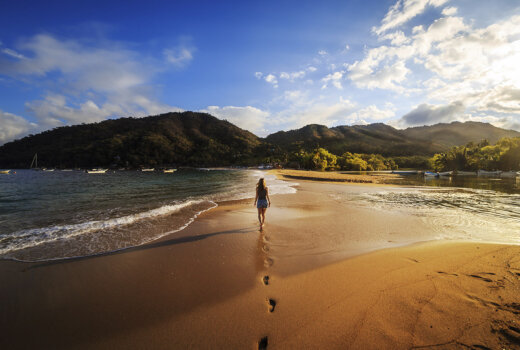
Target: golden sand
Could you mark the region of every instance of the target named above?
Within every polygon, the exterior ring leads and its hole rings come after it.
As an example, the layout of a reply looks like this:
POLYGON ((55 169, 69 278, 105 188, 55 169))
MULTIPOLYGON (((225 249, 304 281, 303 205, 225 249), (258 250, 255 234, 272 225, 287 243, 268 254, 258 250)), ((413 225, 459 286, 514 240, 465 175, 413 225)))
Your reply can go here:
POLYGON ((509 349, 520 348, 520 246, 437 241, 401 246, 413 241, 429 239, 428 227, 415 217, 389 215, 335 201, 331 196, 341 185, 303 182, 296 195, 273 195, 264 232, 259 232, 253 201, 227 202, 204 214, 185 230, 147 245, 103 256, 43 263, 0 262, 1 348, 104 349, 182 349, 186 348, 255 349, 266 345, 268 349, 409 349, 414 348, 447 349, 472 348, 509 349))
POLYGON ((396 179, 400 177, 399 175, 390 173, 384 173, 370 172, 363 174, 348 173, 339 171, 318 171, 306 170, 284 169, 276 169, 270 171, 280 179, 284 180, 294 180, 317 181, 324 182, 343 183, 366 184, 383 184, 385 180, 396 179))

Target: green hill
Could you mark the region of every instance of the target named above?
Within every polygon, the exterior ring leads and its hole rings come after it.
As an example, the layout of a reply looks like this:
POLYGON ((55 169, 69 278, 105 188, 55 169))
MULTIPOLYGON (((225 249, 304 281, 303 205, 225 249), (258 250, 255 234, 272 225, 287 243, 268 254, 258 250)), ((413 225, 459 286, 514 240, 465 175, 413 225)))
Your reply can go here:
POLYGON ((99 123, 60 127, 8 143, 0 147, 0 163, 1 167, 28 168, 34 155, 38 153, 39 165, 46 167, 91 167, 112 165, 137 167, 141 166, 192 165, 208 166, 242 164, 249 162, 255 154, 255 149, 260 149, 261 141, 257 136, 228 122, 203 113, 183 112, 185 113, 170 113, 143 118, 125 118, 104 121, 99 123))
POLYGON ((519 137, 520 133, 515 131, 498 128, 486 123, 470 122, 463 123, 455 122, 449 124, 438 124, 431 126, 418 127, 399 130, 381 123, 366 125, 328 127, 321 125, 312 124, 296 130, 282 131, 267 136, 265 141, 289 150, 305 149, 310 150, 319 146, 339 155, 347 151, 355 153, 374 153, 386 156, 398 156, 421 155, 431 156, 435 153, 444 151, 450 147, 488 139, 491 142, 495 142, 502 137, 519 137))
POLYGON ((251 165, 268 162, 286 162, 290 154, 301 149, 309 151, 321 146, 337 156, 347 152, 380 154, 384 156, 430 156, 456 146, 487 139, 492 143, 503 137, 519 137, 519 132, 501 129, 485 123, 470 122, 432 125, 399 130, 381 123, 359 126, 340 126, 329 128, 322 125, 311 124, 299 129, 274 133, 263 139, 226 121, 204 113, 185 112, 165 114, 143 118, 123 118, 96 123, 61 127, 7 143, 0 147, 0 168, 28 168, 34 155, 38 153, 39 165, 45 167, 76 167, 121 166, 126 167, 187 165, 196 166, 251 165))

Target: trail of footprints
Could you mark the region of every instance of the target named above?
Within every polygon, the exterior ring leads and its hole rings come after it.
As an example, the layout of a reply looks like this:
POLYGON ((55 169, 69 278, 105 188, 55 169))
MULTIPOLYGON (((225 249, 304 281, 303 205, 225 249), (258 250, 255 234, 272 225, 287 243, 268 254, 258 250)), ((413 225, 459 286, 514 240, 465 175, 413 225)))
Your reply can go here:
MULTIPOLYGON (((266 298, 266 302, 267 308, 269 313, 274 313, 277 303, 275 299, 270 298, 266 298)), ((268 336, 263 336, 258 342, 258 349, 263 350, 267 349, 268 345, 268 336)), ((264 259, 264 265, 267 270, 270 267, 274 264, 274 260, 267 256, 264 259)), ((268 286, 270 283, 270 277, 267 273, 261 279, 264 286, 268 286)), ((269 247, 267 243, 268 241, 267 237, 264 237, 264 242, 267 242, 262 246, 262 250, 266 255, 269 251, 269 247)))

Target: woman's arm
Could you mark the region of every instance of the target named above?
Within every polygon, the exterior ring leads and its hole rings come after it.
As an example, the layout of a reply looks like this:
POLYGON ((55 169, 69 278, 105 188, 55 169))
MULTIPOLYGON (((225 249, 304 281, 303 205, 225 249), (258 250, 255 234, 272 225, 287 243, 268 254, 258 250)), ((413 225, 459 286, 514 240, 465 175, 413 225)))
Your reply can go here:
POLYGON ((269 192, 267 187, 266 190, 266 198, 268 201, 268 206, 269 208, 271 203, 270 201, 269 192))
POLYGON ((256 191, 256 195, 254 203, 255 207, 258 199, 258 191, 256 191))

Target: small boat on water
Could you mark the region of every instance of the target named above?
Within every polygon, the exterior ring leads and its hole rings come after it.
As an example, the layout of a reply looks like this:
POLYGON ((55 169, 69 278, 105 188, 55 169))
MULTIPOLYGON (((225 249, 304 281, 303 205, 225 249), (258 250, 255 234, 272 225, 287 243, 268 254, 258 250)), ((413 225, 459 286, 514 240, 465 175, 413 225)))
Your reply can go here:
POLYGON ((425 178, 426 177, 439 177, 439 173, 426 171, 424 173, 425 178))
POLYGON ((56 170, 53 168, 42 168, 42 171, 47 172, 52 172, 56 170))
POLYGON ((10 170, 0 170, 0 174, 9 174, 10 172, 10 170))
POLYGON ((438 175, 441 176, 451 176, 453 175, 453 171, 447 171, 445 172, 439 172, 438 175))
POLYGON ((519 172, 513 171, 504 171, 500 173, 500 177, 503 178, 515 178, 520 175, 519 172))
POLYGON ((151 172, 155 171, 155 168, 144 168, 140 170, 143 172, 151 172))
POLYGON ((178 170, 176 169, 163 169, 163 173, 173 173, 178 170))
POLYGON ((93 169, 89 170, 87 170, 85 171, 89 174, 102 174, 107 173, 105 172, 109 169, 93 169))
POLYGON ((501 176, 499 175, 503 172, 501 171, 494 171, 478 170, 477 175, 480 176, 501 176))
POLYGON ((477 174, 477 172, 473 171, 462 171, 456 170, 458 171, 455 171, 454 175, 459 176, 476 176, 477 174))

